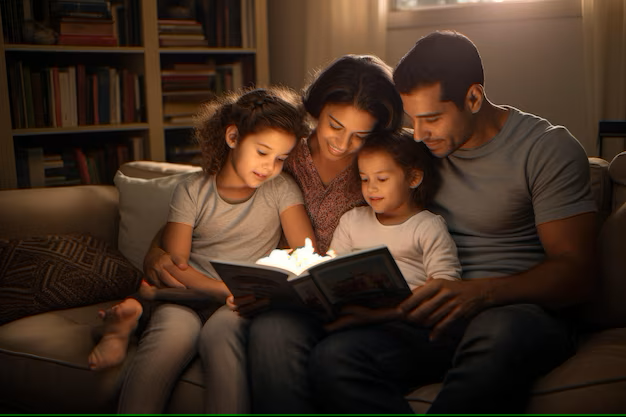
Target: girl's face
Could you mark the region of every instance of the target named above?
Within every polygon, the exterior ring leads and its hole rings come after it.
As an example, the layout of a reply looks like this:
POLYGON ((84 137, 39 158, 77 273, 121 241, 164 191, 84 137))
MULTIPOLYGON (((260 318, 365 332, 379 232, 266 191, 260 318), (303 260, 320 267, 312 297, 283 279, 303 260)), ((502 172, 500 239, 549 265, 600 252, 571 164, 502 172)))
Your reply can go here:
POLYGON ((358 165, 364 199, 372 208, 376 212, 379 219, 385 218, 390 219, 404 217, 412 213, 415 208, 411 200, 411 186, 417 186, 422 180, 422 171, 415 169, 411 179, 407 177, 402 167, 398 165, 389 153, 381 150, 373 150, 360 153, 358 157, 358 165))
POLYGON ((374 127, 376 120, 370 113, 359 109, 351 105, 330 103, 324 106, 319 117, 316 133, 319 143, 320 153, 323 158, 333 161, 341 160, 341 159, 352 156, 357 152, 363 143, 364 138, 371 132, 374 127))
POLYGON ((234 173, 245 185, 251 188, 257 188, 265 182, 277 176, 282 170, 284 161, 296 144, 296 139, 294 135, 275 129, 268 129, 248 135, 244 138, 236 139, 236 128, 229 126, 226 133, 228 145, 232 148, 230 156, 234 173), (233 133, 234 128, 234 138, 228 135, 233 133))

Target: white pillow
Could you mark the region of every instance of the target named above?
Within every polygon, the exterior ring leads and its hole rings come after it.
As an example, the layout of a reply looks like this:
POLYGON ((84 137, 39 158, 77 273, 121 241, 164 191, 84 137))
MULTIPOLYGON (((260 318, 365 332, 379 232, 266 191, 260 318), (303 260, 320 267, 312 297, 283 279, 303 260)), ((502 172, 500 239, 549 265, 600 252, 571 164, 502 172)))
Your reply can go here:
POLYGON ((114 182, 119 192, 119 207, 120 219, 118 239, 118 248, 127 259, 138 269, 143 270, 143 259, 156 233, 165 225, 168 216, 170 200, 176 185, 194 172, 201 168, 189 172, 150 179, 130 177, 118 171, 114 178, 114 182))

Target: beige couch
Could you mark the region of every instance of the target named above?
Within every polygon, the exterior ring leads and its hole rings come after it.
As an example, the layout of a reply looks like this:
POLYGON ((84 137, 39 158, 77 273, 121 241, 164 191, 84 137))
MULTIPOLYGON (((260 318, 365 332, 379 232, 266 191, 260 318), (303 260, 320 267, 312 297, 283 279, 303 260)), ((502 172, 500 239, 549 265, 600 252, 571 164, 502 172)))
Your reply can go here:
MULTIPOLYGON (((600 288, 594 303, 584 313, 584 323, 605 328, 586 334, 577 354, 536 383, 528 413, 626 413, 626 203, 626 151, 610 163, 596 158, 590 158, 594 193, 599 203, 599 221, 603 226, 600 238, 602 249, 602 276, 600 288)), ((0 326, 0 412, 55 413, 115 413, 121 378, 134 352, 135 340, 125 365, 102 372, 91 372, 87 366, 87 356, 93 346, 100 323, 96 313, 98 309, 114 302, 49 312, 19 319, 0 326)), ((0 238, 28 237, 33 235, 75 232, 88 232, 117 246, 119 215, 118 190, 113 186, 77 186, 53 188, 0 191, 0 238)), ((203 390, 200 365, 196 359, 181 377, 169 402, 168 411, 175 413, 202 413, 203 390)), ((142 162, 125 165, 122 169, 127 175, 151 178, 187 170, 186 166, 142 162)), ((416 390, 407 397, 416 412, 424 413, 439 389, 439 385, 432 385, 416 390)))

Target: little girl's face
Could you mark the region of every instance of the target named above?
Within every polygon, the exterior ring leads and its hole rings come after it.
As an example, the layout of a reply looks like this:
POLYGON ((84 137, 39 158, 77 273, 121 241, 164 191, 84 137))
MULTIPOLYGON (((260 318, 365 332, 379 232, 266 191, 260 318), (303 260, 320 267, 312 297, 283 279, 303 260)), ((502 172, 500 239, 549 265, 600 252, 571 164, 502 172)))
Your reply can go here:
POLYGON ((294 135, 280 130, 272 129, 267 129, 260 132, 250 134, 239 140, 232 151, 232 161, 234 170, 237 176, 250 188, 257 188, 265 182, 277 176, 282 170, 284 161, 296 144, 296 139, 294 135))
POLYGON ((404 216, 412 210, 411 198, 411 179, 407 177, 401 166, 397 164, 389 153, 381 150, 363 151, 358 156, 358 165, 361 182, 362 193, 366 201, 377 214, 392 217, 399 217, 404 216))

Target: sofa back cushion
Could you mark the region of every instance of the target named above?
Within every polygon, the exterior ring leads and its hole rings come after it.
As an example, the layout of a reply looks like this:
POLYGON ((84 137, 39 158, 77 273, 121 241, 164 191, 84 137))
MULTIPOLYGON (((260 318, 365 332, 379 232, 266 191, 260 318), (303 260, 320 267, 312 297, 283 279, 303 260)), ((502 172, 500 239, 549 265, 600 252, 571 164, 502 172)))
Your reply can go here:
POLYGON ((595 327, 626 327, 626 303, 624 298, 626 293, 626 202, 621 207, 610 216, 605 223, 600 234, 599 248, 601 265, 598 287, 592 302, 584 312, 584 322, 595 327))
MULTIPOLYGON (((132 264, 139 269, 143 270, 143 260, 152 241, 157 232, 165 225, 168 216, 170 199, 177 184, 197 169, 189 169, 181 173, 148 179, 127 176, 120 169, 114 178, 114 182, 119 192, 119 211, 120 215, 118 248, 132 264)), ((135 173, 139 172, 136 168, 135 173)))
POLYGON ((609 166, 609 174, 613 184, 612 197, 613 204, 611 209, 616 210, 626 202, 626 150, 614 157, 609 166))
POLYGON ((106 185, 81 185, 77 186, 5 190, 0 193, 0 238, 24 238, 39 235, 51 234, 88 233, 105 241, 113 247, 117 247, 118 215, 118 193, 114 186, 106 185))

